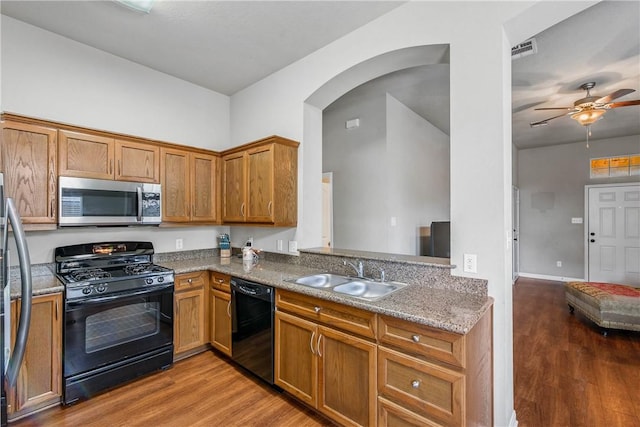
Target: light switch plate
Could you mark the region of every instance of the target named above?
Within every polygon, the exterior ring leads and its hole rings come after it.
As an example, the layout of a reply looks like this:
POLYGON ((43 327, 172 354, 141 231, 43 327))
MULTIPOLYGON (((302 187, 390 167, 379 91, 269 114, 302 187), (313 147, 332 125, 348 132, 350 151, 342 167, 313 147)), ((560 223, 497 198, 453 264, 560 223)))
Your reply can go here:
POLYGON ((289 241, 288 244, 288 251, 292 253, 296 253, 297 251, 297 241, 289 241))

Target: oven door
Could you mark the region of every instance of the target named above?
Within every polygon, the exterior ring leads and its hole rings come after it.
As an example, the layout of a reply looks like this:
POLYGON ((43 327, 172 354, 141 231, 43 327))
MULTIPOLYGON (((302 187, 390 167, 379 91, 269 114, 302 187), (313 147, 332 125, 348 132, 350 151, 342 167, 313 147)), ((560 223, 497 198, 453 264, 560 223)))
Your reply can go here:
POLYGON ((149 289, 135 293, 93 298, 66 303, 65 314, 64 347, 64 363, 63 374, 66 378, 165 347, 173 348, 173 283, 164 287, 149 289))

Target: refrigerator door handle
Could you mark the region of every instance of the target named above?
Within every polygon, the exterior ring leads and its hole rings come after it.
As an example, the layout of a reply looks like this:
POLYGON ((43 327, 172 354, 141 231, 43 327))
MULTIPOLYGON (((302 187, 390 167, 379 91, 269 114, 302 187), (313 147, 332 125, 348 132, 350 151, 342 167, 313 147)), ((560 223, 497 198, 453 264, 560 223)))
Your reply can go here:
POLYGON ((6 209, 7 221, 5 229, 5 234, 10 222, 13 230, 19 260, 21 277, 21 302, 20 317, 16 335, 15 345, 8 365, 6 374, 7 386, 12 387, 15 385, 24 355, 28 337, 29 327, 31 317, 32 289, 31 264, 27 243, 21 221, 20 217, 12 199, 6 198, 6 209))

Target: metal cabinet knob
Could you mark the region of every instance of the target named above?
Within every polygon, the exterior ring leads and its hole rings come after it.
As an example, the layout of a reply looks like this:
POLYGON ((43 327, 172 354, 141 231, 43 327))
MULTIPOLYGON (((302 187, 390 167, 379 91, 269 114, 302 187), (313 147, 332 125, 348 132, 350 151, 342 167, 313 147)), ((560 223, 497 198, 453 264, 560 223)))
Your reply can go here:
POLYGON ((192 279, 190 278, 186 281, 190 284, 192 283, 192 279))
POLYGON ((420 384, 420 381, 418 380, 413 380, 411 384, 413 386, 411 387, 415 389, 419 388, 420 384))
POLYGON ((418 342, 420 341, 420 336, 418 335, 412 335, 412 340, 417 343, 418 342))
POLYGON ((317 306, 315 306, 314 309, 315 312, 318 313, 321 311, 321 307, 317 306))

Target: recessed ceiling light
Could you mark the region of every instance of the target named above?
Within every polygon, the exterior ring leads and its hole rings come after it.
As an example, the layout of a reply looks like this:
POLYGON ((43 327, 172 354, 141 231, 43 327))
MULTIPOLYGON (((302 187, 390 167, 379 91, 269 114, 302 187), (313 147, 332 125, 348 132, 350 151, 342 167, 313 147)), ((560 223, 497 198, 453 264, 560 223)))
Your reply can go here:
POLYGON ((149 13, 153 6, 154 0, 113 0, 120 4, 134 10, 145 13, 149 13))

